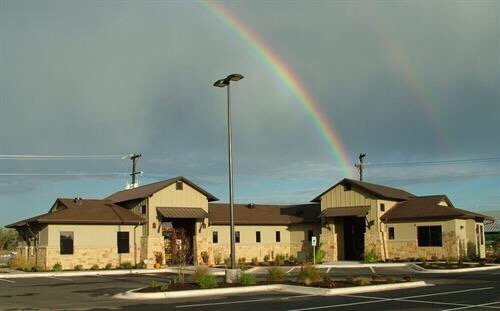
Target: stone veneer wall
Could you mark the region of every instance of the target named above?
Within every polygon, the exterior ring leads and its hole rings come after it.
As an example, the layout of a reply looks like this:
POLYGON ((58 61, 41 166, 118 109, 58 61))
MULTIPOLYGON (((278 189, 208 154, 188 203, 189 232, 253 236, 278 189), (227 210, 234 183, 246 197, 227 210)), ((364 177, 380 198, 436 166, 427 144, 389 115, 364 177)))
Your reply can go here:
MULTIPOLYGON (((77 265, 82 265, 84 269, 90 269, 93 265, 97 265, 101 268, 104 268, 107 264, 111 264, 114 268, 125 262, 129 262, 133 265, 135 264, 134 251, 132 247, 129 253, 122 254, 118 254, 117 248, 113 247, 113 248, 74 248, 74 254, 68 255, 60 255, 60 248, 47 248, 46 251, 47 256, 46 265, 46 269, 51 270, 54 264, 59 263, 61 264, 63 269, 73 269, 77 265)), ((138 255, 136 259, 140 259, 138 255)))
POLYGON ((375 251, 375 252, 380 260, 385 260, 385 254, 383 245, 383 241, 381 235, 379 232, 375 233, 370 232, 366 232, 364 238, 365 242, 365 246, 364 250, 365 254, 368 252, 375 251))
POLYGON ((164 256, 165 252, 165 242, 164 237, 160 235, 161 236, 150 236, 141 238, 141 247, 145 246, 146 251, 141 253, 141 259, 142 260, 147 259, 147 268, 152 268, 156 262, 155 252, 161 252, 164 256), (144 258, 142 257, 143 255, 147 256, 144 258))
POLYGON ((324 225, 321 229, 320 242, 324 251, 326 252, 325 261, 327 262, 338 261, 338 254, 337 235, 335 232, 335 226, 332 224, 327 224, 326 227, 324 225))
POLYGON ((388 258, 391 259, 399 258, 403 259, 408 258, 417 258, 424 257, 427 259, 431 259, 432 257, 436 257, 439 259, 450 257, 458 257, 458 243, 456 239, 451 238, 447 238, 443 236, 443 247, 418 247, 418 243, 417 240, 398 241, 398 240, 387 240, 388 254, 388 258))

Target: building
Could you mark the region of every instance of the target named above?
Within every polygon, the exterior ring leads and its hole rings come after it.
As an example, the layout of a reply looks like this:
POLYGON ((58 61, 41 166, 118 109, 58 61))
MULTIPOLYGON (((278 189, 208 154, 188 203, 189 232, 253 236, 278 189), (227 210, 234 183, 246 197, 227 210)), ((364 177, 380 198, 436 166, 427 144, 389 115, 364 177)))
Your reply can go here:
MULTIPOLYGON (((343 179, 316 197, 308 204, 287 205, 235 204, 235 228, 236 258, 250 260, 255 257, 259 261, 279 255, 292 255, 301 260, 311 259, 311 238, 316 235, 328 261, 359 260, 368 252, 383 260, 398 258, 439 257, 473 255, 484 257, 484 222, 487 216, 455 208, 446 195, 416 196, 403 190, 349 179, 343 179)), ((68 270, 79 264, 88 269, 93 265, 103 266, 110 264, 114 266, 127 262, 135 265, 144 261, 150 268, 155 262, 155 253, 162 253, 168 260, 175 232, 183 232, 191 245, 192 263, 199 264, 205 262, 202 254, 208 254, 210 263, 229 257, 229 204, 215 203, 217 198, 183 176, 117 192, 101 200, 74 199, 57 199, 48 213, 17 222, 6 227, 18 229, 25 241, 18 253, 48 270, 58 263, 68 270)))

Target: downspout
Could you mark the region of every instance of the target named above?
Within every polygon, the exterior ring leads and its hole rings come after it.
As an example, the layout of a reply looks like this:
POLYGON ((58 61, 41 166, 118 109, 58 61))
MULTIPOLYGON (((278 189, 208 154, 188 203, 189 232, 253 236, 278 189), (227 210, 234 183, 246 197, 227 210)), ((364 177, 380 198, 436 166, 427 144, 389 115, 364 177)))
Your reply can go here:
POLYGON ((136 231, 137 227, 141 224, 139 222, 136 226, 135 224, 134 231, 134 264, 137 268, 137 250, 136 235, 136 231))

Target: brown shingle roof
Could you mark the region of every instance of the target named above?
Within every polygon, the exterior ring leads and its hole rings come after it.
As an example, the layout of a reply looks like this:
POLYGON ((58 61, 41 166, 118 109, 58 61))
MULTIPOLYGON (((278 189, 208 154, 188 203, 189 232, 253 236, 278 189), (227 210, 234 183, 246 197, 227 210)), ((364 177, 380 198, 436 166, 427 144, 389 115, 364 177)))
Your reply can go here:
POLYGON ((110 200, 115 203, 123 202, 138 199, 142 199, 146 198, 178 181, 182 181, 192 187, 206 196, 209 202, 219 200, 211 194, 184 177, 180 176, 177 177, 137 187, 137 188, 130 189, 117 192, 105 198, 105 199, 110 200))
POLYGON ((312 202, 320 202, 322 196, 332 189, 341 184, 344 185, 349 184, 353 187, 357 187, 370 193, 381 199, 398 200, 405 200, 411 197, 416 196, 406 191, 399 189, 376 184, 361 181, 345 178, 339 182, 326 190, 322 193, 313 199, 312 202))
POLYGON ((388 211, 381 217, 381 220, 386 221, 410 220, 415 219, 433 219, 468 218, 490 219, 488 216, 483 215, 456 208, 453 205, 446 195, 433 195, 431 196, 425 196, 409 198, 410 199, 398 203, 388 211), (445 206, 438 204, 444 200, 449 206, 445 206))
POLYGON ((208 218, 208 213, 201 208, 178 207, 156 207, 159 214, 166 218, 182 218, 197 219, 208 218))
POLYGON ((30 224, 111 224, 139 224, 146 223, 144 219, 138 215, 107 200, 97 200, 83 199, 77 202, 72 199, 57 199, 68 208, 44 214, 8 225, 7 227, 21 227, 30 224))
MULTIPOLYGON (((272 205, 250 204, 234 204, 234 216, 235 224, 242 225, 284 225, 304 223, 317 223, 321 221, 318 217, 320 211, 320 204, 284 205, 272 205)), ((209 206, 209 219, 211 224, 216 225, 225 225, 229 224, 229 204, 225 203, 211 203, 209 206)))
POLYGON ((355 206, 351 207, 344 207, 332 208, 328 208, 322 211, 319 217, 339 217, 348 216, 365 217, 369 211, 370 207, 371 206, 355 206))

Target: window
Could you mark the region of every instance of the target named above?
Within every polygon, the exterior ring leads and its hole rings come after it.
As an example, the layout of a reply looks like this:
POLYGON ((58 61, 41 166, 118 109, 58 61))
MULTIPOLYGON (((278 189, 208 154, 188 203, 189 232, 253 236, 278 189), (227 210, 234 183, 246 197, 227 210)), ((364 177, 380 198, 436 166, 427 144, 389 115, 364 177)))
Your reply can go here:
POLYGON ((146 214, 146 205, 141 205, 141 214, 146 214))
POLYGON ((312 241, 313 233, 314 235, 313 230, 308 230, 308 241, 311 242, 312 241))
POLYGON ((216 231, 215 230, 212 234, 212 241, 214 244, 218 243, 218 232, 216 231))
POLYGON ((183 182, 181 181, 177 181, 176 184, 176 190, 183 190, 183 182))
POLYGON ((276 242, 281 242, 281 240, 280 231, 276 231, 276 242))
POLYGON ((394 240, 395 238, 395 234, 394 227, 389 227, 388 230, 388 234, 389 240, 394 240))
POLYGON ((261 242, 261 233, 260 231, 256 231, 256 242, 259 243, 261 242))
POLYGON ((235 243, 240 243, 240 231, 235 231, 235 243))
POLYGON ((385 210, 385 205, 386 204, 382 203, 380 205, 380 211, 384 212, 385 210))
POLYGON ((442 246, 442 231, 441 226, 419 226, 417 228, 418 242, 418 246, 420 247, 433 246, 442 246))
POLYGON ((60 253, 61 255, 72 254, 74 253, 74 237, 73 232, 60 232, 60 253))
POLYGON ((344 191, 350 191, 352 189, 352 185, 349 183, 348 183, 344 185, 344 191))
POLYGON ((117 246, 118 252, 119 254, 124 253, 129 253, 129 232, 123 232, 119 231, 118 233, 117 231, 117 246))
POLYGON ((483 245, 484 243, 484 237, 483 226, 480 226, 480 244, 483 245))

